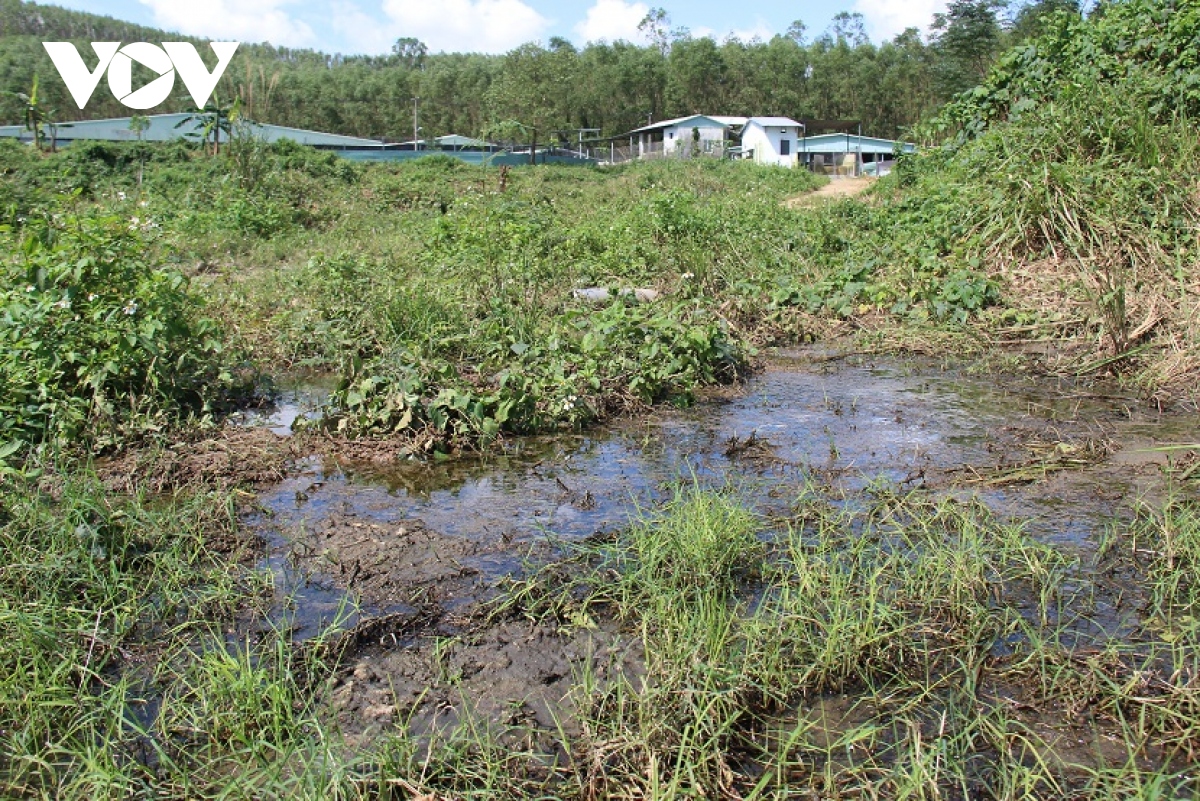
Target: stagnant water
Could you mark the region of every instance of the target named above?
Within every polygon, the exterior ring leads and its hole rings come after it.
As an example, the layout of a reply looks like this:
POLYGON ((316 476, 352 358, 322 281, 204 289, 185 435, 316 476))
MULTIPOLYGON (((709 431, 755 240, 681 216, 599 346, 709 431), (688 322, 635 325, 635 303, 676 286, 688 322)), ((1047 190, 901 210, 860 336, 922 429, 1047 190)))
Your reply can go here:
MULTIPOLYGON (((784 514, 804 483, 814 478, 852 493, 875 480, 977 494, 1001 515, 1022 520, 1032 535, 1073 552, 1089 552, 1105 525, 1160 475, 1167 456, 1151 449, 1166 443, 1199 441, 1200 428, 1194 419, 1162 418, 1121 392, 1024 379, 998 380, 926 361, 839 359, 816 349, 774 355, 763 372, 730 397, 706 400, 686 409, 659 409, 646 418, 623 421, 588 433, 515 439, 498 455, 433 462, 402 462, 386 468, 315 461, 258 499, 267 512, 247 521, 266 532, 272 551, 264 565, 277 572, 279 592, 290 598, 296 637, 309 636, 354 605, 354 599, 288 560, 289 543, 336 515, 389 530, 415 519, 441 535, 485 546, 461 562, 489 581, 518 570, 528 545, 549 538, 576 539, 622 527, 642 508, 661 499, 680 481, 739 488, 764 515, 784 514), (1042 450, 1061 442, 1082 452, 1102 442, 1116 451, 1092 466, 1058 473, 1033 483, 1010 486, 970 481, 1029 458, 1031 442, 1042 450)), ((274 412, 257 419, 282 435, 298 414, 312 414, 315 399, 305 391, 292 391, 274 412)))

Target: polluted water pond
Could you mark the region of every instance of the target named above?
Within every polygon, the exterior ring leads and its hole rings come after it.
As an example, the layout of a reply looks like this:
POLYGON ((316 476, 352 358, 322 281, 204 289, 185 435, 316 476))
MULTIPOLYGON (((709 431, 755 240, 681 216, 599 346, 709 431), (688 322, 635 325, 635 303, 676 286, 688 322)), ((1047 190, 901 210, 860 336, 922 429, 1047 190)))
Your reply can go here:
MULTIPOLYGON (((1029 535, 1078 556, 1094 549, 1106 523, 1162 476, 1155 445, 1196 437, 1194 422, 1137 413, 1137 402, 1116 392, 1097 397, 1084 387, 1021 379, 1001 383, 928 361, 834 358, 804 350, 778 354, 746 385, 683 409, 665 408, 588 432, 511 439, 500 453, 432 462, 402 461, 386 466, 312 457, 283 482, 259 495, 260 512, 247 520, 272 546, 264 566, 274 571, 288 624, 298 640, 313 636, 337 622, 351 639, 335 696, 340 710, 363 726, 388 723, 401 715, 418 729, 435 724, 414 709, 445 709, 424 692, 449 671, 480 714, 507 709, 536 728, 559 715, 562 685, 584 659, 620 676, 638 672, 638 643, 611 621, 591 621, 564 636, 538 624, 482 621, 480 602, 496 597, 498 581, 553 560, 564 543, 611 537, 683 485, 731 489, 762 516, 766 529, 785 525, 798 495, 815 481, 853 500, 880 484, 978 497, 1000 516, 1020 520, 1029 535)), ((1096 636, 1130 627, 1114 608, 1096 636)))
MULTIPOLYGON (((1090 396, 1085 390, 1030 381, 999 383, 940 368, 935 362, 831 360, 800 351, 778 355, 734 396, 703 400, 688 409, 657 409, 649 415, 580 434, 516 438, 500 454, 432 462, 401 461, 389 466, 311 458, 291 477, 258 497, 265 514, 248 521, 268 533, 278 558, 290 566, 282 584, 287 593, 313 587, 350 589, 355 600, 376 614, 433 603, 449 609, 477 600, 496 579, 519 570, 531 549, 618 531, 642 508, 662 500, 679 482, 736 487, 760 512, 785 515, 798 487, 815 478, 854 493, 881 479, 902 487, 954 488, 981 496, 1003 513, 1028 520, 1033 535, 1070 548, 1085 548, 1122 499, 1138 489, 1137 476, 1157 473, 1156 458, 1113 460, 1108 454, 1186 437, 1189 432, 1130 414, 1131 398, 1090 396), (1081 456, 1038 480, 1037 449, 1049 441, 1081 456), (987 481, 1025 463, 1029 482, 987 481), (1123 427, 1135 432, 1129 444, 1118 441, 1123 427)), ((319 613, 296 609, 305 631, 319 627, 339 594, 334 591, 319 613)), ((280 404, 290 414, 317 402, 320 393, 306 389, 280 404)), ((281 418, 264 418, 264 424, 282 425, 281 418)))
POLYGON ((296 421, 300 419, 313 420, 318 418, 335 385, 334 379, 324 379, 292 377, 280 381, 270 403, 260 408, 244 410, 236 414, 231 421, 235 425, 257 428, 265 428, 280 436, 290 436, 296 421))

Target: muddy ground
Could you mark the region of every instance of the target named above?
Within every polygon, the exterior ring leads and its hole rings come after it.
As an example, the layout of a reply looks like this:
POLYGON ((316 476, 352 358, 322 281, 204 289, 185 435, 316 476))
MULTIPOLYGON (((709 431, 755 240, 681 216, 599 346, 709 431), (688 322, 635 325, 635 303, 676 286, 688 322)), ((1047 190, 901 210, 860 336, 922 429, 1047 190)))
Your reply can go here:
POLYGON ((617 676, 634 679, 641 670, 640 640, 611 621, 583 621, 577 626, 539 623, 506 614, 493 619, 497 563, 533 565, 551 558, 553 547, 532 543, 514 544, 510 536, 483 543, 437 532, 416 518, 382 521, 378 515, 361 514, 348 503, 312 525, 293 532, 288 541, 289 560, 303 571, 305 579, 352 594, 362 613, 356 624, 334 640, 342 665, 328 686, 340 729, 354 742, 366 742, 383 727, 402 725, 421 737, 449 736, 468 720, 497 728, 498 742, 514 749, 554 755, 562 736, 579 735, 575 705, 590 702, 570 690, 587 670, 601 688, 617 676))
MULTIPOLYGON (((514 440, 498 455, 425 462, 404 459, 396 442, 345 444, 315 436, 285 436, 278 426, 240 428, 104 467, 113 488, 139 483, 254 483, 260 487, 255 508, 245 515, 245 527, 266 545, 260 567, 275 572, 281 614, 300 640, 337 627, 331 640, 340 664, 328 687, 341 729, 362 743, 384 727, 402 726, 421 736, 446 735, 468 721, 496 728, 503 743, 552 755, 578 731, 577 704, 591 703, 569 692, 585 672, 600 685, 621 676, 637 682, 644 672, 639 635, 606 618, 539 624, 513 614, 494 614, 503 582, 559 558, 565 543, 614 536, 679 483, 735 487, 764 518, 764 536, 789 519, 799 490, 811 481, 854 496, 881 478, 895 486, 979 497, 1000 515, 1024 520, 1029 533, 1074 555, 1094 554, 1107 523, 1138 499, 1161 496, 1170 476, 1185 476, 1197 457, 1159 446, 1200 441, 1195 414, 1158 414, 1117 388, 1019 377, 998 381, 932 360, 831 359, 825 350, 787 352, 737 392, 705 399, 689 410, 654 410, 648 417, 618 421, 603 430, 514 440)), ((1101 585, 1094 631, 1080 626, 1080 647, 1116 632, 1137 632, 1136 604, 1107 602, 1101 585)), ((1096 580, 1121 598, 1120 576, 1096 580)))
MULTIPOLYGON (((687 411, 657 411, 644 420, 620 422, 603 431, 521 441, 500 457, 462 459, 440 464, 351 459, 318 460, 260 499, 273 512, 266 536, 297 570, 290 581, 353 598, 357 610, 331 690, 341 728, 364 739, 381 726, 405 725, 417 733, 448 732, 468 713, 528 747, 558 742, 557 730, 574 731, 570 686, 587 664, 600 676, 637 676, 642 668, 636 636, 609 619, 562 627, 505 616, 490 618, 498 582, 555 558, 560 542, 619 533, 637 506, 651 507, 674 481, 736 485, 768 519, 787 519, 790 500, 806 480, 839 486, 853 494, 881 475, 900 486, 980 496, 1000 514, 1027 520, 1031 532, 1076 554, 1093 551, 1105 524, 1133 498, 1161 491, 1166 471, 1186 465, 1156 445, 1197 436, 1194 418, 1140 412, 1135 399, 1112 389, 1017 380, 1005 386, 927 362, 834 361, 800 352, 775 363, 732 398, 710 399, 687 411)), ((1097 636, 1136 628, 1114 604, 1097 636)))
POLYGON ((157 494, 175 489, 204 486, 230 487, 239 486, 261 486, 279 482, 289 474, 295 461, 309 449, 303 443, 262 428, 226 426, 218 430, 195 433, 168 444, 152 444, 139 449, 129 449, 117 457, 100 460, 96 466, 97 472, 107 488, 115 492, 132 493, 140 489, 157 494))
POLYGON ((577 687, 585 672, 591 676, 597 695, 615 679, 636 680, 642 673, 643 657, 640 640, 611 621, 573 627, 511 619, 461 629, 443 620, 440 625, 459 633, 375 629, 369 639, 360 637, 344 652, 342 664, 329 686, 339 726, 355 742, 366 742, 383 727, 402 725, 418 736, 451 737, 458 726, 479 725, 497 732, 500 742, 515 749, 555 755, 563 736, 571 739, 581 733, 577 710, 593 702, 593 697, 582 697, 577 687))

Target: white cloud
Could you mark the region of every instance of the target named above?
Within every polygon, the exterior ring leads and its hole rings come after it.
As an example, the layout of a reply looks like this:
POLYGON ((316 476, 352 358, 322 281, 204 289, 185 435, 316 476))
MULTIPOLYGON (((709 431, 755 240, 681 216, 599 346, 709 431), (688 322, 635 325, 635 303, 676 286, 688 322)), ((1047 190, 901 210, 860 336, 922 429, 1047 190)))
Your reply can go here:
POLYGON ((206 0, 202 2, 182 2, 178 0, 139 0, 150 8, 158 26, 182 33, 211 39, 252 42, 268 41, 273 44, 294 47, 314 46, 317 40, 311 27, 304 22, 293 18, 284 8, 292 0, 206 0))
POLYGON ((644 38, 638 28, 639 23, 646 17, 650 9, 645 3, 639 2, 626 3, 622 0, 596 0, 595 4, 588 10, 584 19, 573 28, 584 42, 625 40, 631 42, 639 42, 644 38))
POLYGON ((708 37, 721 44, 728 39, 733 38, 747 44, 756 38, 767 42, 774 36, 774 32, 761 19, 756 21, 754 25, 748 28, 741 28, 729 30, 720 35, 716 29, 705 26, 701 26, 690 30, 691 36, 695 38, 708 37))
MULTIPOLYGON (((376 54, 390 53, 395 40, 407 34, 394 32, 392 25, 381 24, 379 20, 365 13, 355 4, 348 2, 334 2, 331 7, 332 28, 340 35, 342 41, 352 45, 350 51, 355 53, 376 54)), ((323 46, 320 48, 327 51, 331 48, 323 46)))
POLYGON ((509 50, 521 44, 541 38, 552 22, 520 0, 383 0, 383 10, 395 25, 393 38, 408 36, 420 39, 431 51, 496 53, 509 50))
POLYGON ((735 38, 744 43, 748 43, 755 38, 764 41, 768 41, 773 37, 775 32, 770 29, 766 24, 761 21, 757 21, 755 25, 749 28, 739 29, 735 29, 729 32, 728 36, 735 38))
POLYGON ((945 0, 907 0, 900 2, 893 0, 856 0, 854 10, 863 14, 869 34, 874 41, 889 40, 909 27, 916 27, 924 32, 928 31, 934 13, 946 11, 947 4, 945 0))

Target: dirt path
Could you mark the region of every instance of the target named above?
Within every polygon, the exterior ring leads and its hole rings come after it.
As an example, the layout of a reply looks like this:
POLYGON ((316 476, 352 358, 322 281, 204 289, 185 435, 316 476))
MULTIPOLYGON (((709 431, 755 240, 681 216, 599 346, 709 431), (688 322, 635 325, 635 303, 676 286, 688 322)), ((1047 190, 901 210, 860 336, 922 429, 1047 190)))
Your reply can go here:
POLYGON ((857 178, 835 178, 815 191, 787 199, 784 204, 790 208, 794 208, 812 205, 827 200, 857 195, 873 184, 876 179, 868 177, 859 177, 857 178))

